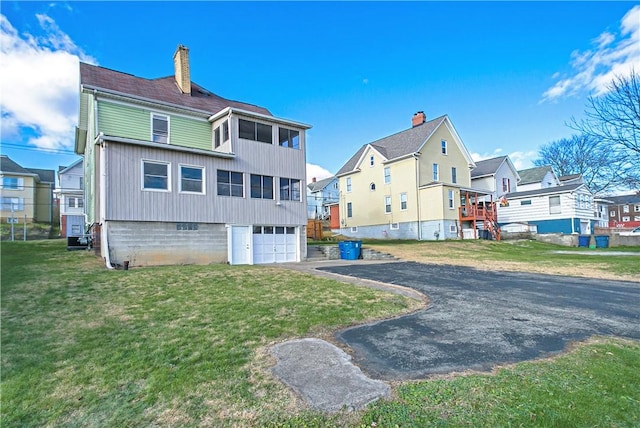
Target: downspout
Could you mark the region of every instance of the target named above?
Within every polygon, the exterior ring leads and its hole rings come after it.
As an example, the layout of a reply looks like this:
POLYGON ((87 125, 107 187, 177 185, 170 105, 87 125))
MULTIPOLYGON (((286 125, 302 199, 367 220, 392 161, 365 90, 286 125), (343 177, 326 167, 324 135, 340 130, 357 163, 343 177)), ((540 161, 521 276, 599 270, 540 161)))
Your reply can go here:
POLYGON ((101 245, 107 269, 114 269, 111 263, 110 259, 107 228, 106 213, 106 157, 106 143, 103 139, 103 134, 100 132, 100 176, 101 174, 100 183, 100 223, 102 224, 101 231, 101 245))
POLYGON ((419 241, 422 240, 421 227, 421 208, 419 190, 420 173, 419 172, 419 157, 418 153, 414 153, 413 156, 416 161, 416 198, 417 220, 418 232, 417 236, 419 241))
MULTIPOLYGON (((575 218, 572 214, 571 220, 571 224, 572 234, 575 233, 575 218)), ((574 200, 572 201, 573 205, 572 213, 575 213, 575 206, 576 202, 575 199, 575 195, 576 194, 572 193, 574 200)))

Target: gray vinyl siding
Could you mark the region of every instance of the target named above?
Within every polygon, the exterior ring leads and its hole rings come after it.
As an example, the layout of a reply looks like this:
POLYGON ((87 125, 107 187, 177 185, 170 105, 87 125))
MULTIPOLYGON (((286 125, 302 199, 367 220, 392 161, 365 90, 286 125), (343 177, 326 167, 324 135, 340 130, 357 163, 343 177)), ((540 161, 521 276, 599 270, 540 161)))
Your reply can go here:
POLYGON ((235 144, 237 158, 227 159, 198 154, 186 153, 113 142, 107 142, 106 176, 118 178, 109 180, 107 188, 107 220, 177 222, 236 224, 297 225, 306 225, 306 202, 304 196, 300 202, 284 201, 277 205, 275 200, 250 199, 249 173, 274 176, 276 184, 274 191, 275 197, 279 198, 277 184, 280 177, 301 179, 301 192, 306 185, 304 155, 302 151, 262 143, 241 141, 235 144), (170 192, 163 192, 142 190, 142 160, 170 162, 170 192), (217 196, 216 173, 217 169, 244 172, 245 198, 217 196), (179 165, 205 167, 205 195, 179 193, 179 165))

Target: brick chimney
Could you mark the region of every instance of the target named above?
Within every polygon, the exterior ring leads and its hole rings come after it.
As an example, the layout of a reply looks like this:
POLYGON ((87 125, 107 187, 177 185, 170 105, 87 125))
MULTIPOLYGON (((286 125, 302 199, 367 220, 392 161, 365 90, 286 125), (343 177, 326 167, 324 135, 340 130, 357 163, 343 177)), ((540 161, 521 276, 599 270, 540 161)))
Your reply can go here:
POLYGON ((426 114, 422 111, 418 111, 420 112, 415 113, 412 118, 412 127, 415 127, 425 123, 426 119, 426 114))
POLYGON ((180 89, 184 94, 190 94, 191 92, 190 65, 189 67, 189 48, 179 44, 173 58, 174 59, 175 77, 176 83, 180 89))
POLYGON ((312 180, 313 183, 317 182, 316 181, 316 177, 313 177, 312 180))

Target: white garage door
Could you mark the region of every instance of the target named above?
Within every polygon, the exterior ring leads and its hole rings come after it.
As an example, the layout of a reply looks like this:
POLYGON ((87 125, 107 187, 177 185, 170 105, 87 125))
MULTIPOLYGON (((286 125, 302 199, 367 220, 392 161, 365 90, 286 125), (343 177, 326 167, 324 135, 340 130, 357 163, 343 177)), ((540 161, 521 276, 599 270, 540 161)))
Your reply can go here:
POLYGON ((296 231, 296 227, 274 226, 253 226, 253 263, 258 264, 292 262, 297 261, 298 247, 298 241, 296 231))

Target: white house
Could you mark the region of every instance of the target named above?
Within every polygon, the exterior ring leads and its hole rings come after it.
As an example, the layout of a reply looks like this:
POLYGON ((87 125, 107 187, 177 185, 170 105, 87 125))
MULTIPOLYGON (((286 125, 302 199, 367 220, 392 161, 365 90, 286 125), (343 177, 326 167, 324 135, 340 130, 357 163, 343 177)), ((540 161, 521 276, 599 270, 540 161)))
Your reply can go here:
POLYGON ((517 170, 508 156, 502 156, 494 158, 488 159, 475 162, 476 166, 471 172, 471 188, 485 191, 490 193, 494 201, 506 194, 519 191, 518 184, 520 177, 517 170))
POLYGON ((314 177, 307 187, 307 202, 308 218, 313 219, 325 219, 330 216, 329 205, 338 203, 339 197, 338 181, 337 177, 333 176, 322 180, 318 180, 314 177))
POLYGON ((62 237, 78 237, 84 234, 85 228, 84 205, 84 186, 83 159, 81 158, 66 167, 60 167, 58 173, 59 188, 55 192, 58 196, 60 207, 60 232, 62 237))
POLYGON ((558 177, 553 170, 551 166, 542 166, 518 171, 521 180, 518 183, 518 191, 522 192, 531 190, 542 189, 562 185, 558 177))

